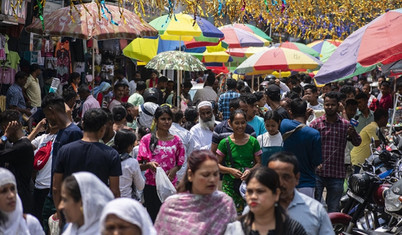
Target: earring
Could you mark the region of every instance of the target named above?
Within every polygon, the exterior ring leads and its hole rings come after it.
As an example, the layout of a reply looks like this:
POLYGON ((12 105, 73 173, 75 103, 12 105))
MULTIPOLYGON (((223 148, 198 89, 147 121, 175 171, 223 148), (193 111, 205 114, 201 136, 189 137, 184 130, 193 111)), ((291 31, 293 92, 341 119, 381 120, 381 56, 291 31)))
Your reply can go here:
POLYGON ((83 207, 81 205, 80 210, 82 214, 83 212, 83 207))
POLYGON ((278 202, 275 202, 275 207, 278 207, 278 202))

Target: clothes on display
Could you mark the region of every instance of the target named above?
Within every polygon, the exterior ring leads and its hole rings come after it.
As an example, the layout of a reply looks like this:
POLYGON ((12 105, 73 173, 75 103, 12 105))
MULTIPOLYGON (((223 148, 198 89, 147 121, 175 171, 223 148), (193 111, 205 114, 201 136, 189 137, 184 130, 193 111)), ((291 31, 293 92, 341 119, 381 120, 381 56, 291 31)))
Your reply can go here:
POLYGON ((57 74, 58 78, 60 78, 62 83, 67 82, 69 77, 69 75, 71 72, 71 59, 70 46, 69 41, 64 41, 66 42, 58 42, 56 46, 55 56, 57 59, 57 68, 56 66, 57 74))

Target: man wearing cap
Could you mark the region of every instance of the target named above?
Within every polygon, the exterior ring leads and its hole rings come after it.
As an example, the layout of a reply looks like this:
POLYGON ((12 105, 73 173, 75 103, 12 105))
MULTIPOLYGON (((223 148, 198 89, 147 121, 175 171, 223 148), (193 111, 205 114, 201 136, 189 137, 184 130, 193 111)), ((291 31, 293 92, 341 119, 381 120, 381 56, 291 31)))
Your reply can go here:
POLYGON ((290 119, 290 118, 287 111, 280 105, 281 94, 279 93, 281 92, 280 87, 274 84, 270 84, 272 85, 269 85, 265 92, 267 97, 267 104, 270 106, 272 110, 276 110, 282 119, 290 119))
POLYGON ((208 101, 203 101, 199 103, 197 108, 199 113, 199 123, 194 126, 190 129, 190 133, 194 141, 194 149, 199 150, 210 149, 212 141, 213 131, 216 124, 215 120, 215 116, 213 114, 213 110, 212 103, 208 101))

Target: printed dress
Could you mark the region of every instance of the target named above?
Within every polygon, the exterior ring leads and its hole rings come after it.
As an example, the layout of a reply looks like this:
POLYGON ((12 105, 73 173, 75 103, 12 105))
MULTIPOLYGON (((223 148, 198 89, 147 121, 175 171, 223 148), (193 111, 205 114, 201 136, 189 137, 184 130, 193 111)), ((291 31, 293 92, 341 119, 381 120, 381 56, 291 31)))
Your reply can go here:
MULTIPOLYGON (((235 168, 243 172, 248 169, 252 168, 255 164, 254 159, 255 156, 260 156, 262 153, 260 146, 256 138, 250 136, 249 140, 246 144, 242 145, 237 145, 232 141, 230 137, 222 139, 218 145, 217 154, 224 158, 225 165, 230 167, 235 168), (230 141, 229 142, 230 149, 233 158, 234 166, 232 166, 230 158, 228 154, 228 150, 226 140, 230 141)), ((244 199, 236 192, 234 190, 234 177, 230 174, 226 174, 223 176, 222 187, 223 191, 230 196, 233 200, 235 204, 238 214, 242 213, 246 203, 244 199)))

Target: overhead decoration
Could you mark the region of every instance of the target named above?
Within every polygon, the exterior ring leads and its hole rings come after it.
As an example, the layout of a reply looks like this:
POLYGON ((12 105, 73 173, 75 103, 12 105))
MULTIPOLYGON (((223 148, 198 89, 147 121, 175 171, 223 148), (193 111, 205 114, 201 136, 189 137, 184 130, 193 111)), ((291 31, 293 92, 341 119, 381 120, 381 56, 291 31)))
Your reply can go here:
MULTIPOLYGON (((175 10, 184 7, 186 13, 194 15, 194 18, 201 16, 214 17, 214 23, 218 26, 230 23, 257 23, 259 27, 270 28, 272 33, 279 37, 283 35, 306 39, 344 39, 354 31, 361 27, 375 18, 389 10, 402 8, 402 1, 398 0, 289 0, 206 0, 130 0, 124 1, 120 0, 117 3, 120 9, 120 21, 125 22, 123 9, 128 6, 138 15, 144 17, 150 17, 159 16, 168 13, 169 17, 174 17, 175 10)), ((108 16, 108 9, 101 6, 103 1, 95 0, 98 4, 99 9, 98 13, 100 17, 108 17, 110 23, 112 24, 117 21, 108 16)), ((14 0, 14 7, 19 7, 23 1, 21 0, 14 0)), ((75 10, 74 4, 82 2, 80 1, 72 1, 71 11, 75 10)), ((43 8, 47 0, 37 0, 43 8)))

